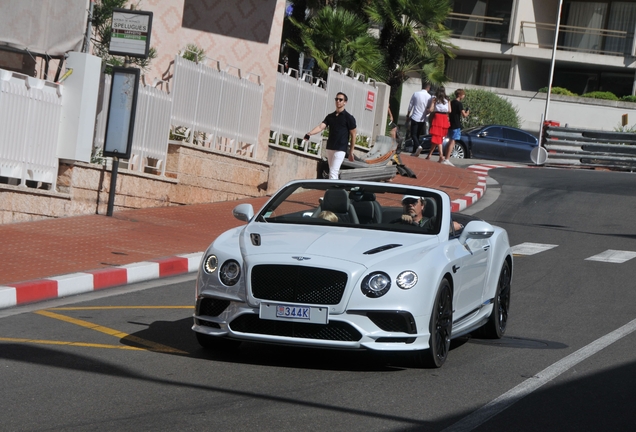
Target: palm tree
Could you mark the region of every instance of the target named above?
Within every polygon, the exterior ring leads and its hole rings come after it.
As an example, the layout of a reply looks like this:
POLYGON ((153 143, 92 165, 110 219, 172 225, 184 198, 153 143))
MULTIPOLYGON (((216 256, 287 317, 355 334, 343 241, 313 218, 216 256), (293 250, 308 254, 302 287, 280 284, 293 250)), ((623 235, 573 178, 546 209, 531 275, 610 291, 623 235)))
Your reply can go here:
POLYGON ((444 22, 451 11, 450 1, 446 0, 369 0, 368 5, 363 9, 371 21, 379 27, 379 43, 385 55, 385 64, 387 72, 387 83, 391 88, 392 109, 398 107, 400 101, 395 101, 402 84, 414 73, 423 74, 423 78, 433 83, 448 81, 443 73, 444 67, 443 58, 447 56, 453 57, 451 50, 454 46, 449 42, 450 31, 444 26, 444 22))
POLYGON ((367 21, 354 13, 342 8, 322 7, 306 24, 290 17, 290 22, 297 28, 300 36, 300 44, 292 40, 286 41, 290 47, 315 59, 317 67, 326 74, 329 67, 334 63, 347 67, 374 79, 384 79, 383 55, 378 44, 378 40, 369 34, 367 21))

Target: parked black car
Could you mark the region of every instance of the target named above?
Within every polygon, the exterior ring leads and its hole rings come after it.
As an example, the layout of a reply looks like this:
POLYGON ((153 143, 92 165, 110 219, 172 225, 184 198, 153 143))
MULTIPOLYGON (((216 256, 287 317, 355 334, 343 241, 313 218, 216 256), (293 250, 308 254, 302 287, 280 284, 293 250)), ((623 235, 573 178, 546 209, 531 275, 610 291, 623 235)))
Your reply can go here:
MULTIPOLYGON (((456 142, 452 157, 459 158, 474 158, 509 161, 514 162, 532 162, 530 154, 539 144, 537 138, 531 134, 520 129, 498 125, 487 125, 462 130, 461 139, 456 142)), ((422 154, 426 154, 430 149, 430 135, 420 137, 423 149, 422 154)), ((402 151, 407 152, 413 152, 412 139, 407 139, 402 151)), ((444 145, 449 141, 445 138, 444 145)))

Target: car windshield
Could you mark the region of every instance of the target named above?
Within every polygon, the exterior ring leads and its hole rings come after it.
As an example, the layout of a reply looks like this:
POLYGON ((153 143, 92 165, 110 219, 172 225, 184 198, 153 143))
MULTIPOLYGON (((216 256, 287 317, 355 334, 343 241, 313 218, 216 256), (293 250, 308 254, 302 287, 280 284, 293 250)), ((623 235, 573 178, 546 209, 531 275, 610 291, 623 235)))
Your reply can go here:
POLYGON ((439 234, 442 215, 442 199, 440 194, 435 192, 405 187, 394 187, 379 183, 358 183, 330 181, 314 181, 291 184, 279 191, 258 214, 255 219, 255 223, 276 223, 348 227, 352 228, 428 234, 439 234))

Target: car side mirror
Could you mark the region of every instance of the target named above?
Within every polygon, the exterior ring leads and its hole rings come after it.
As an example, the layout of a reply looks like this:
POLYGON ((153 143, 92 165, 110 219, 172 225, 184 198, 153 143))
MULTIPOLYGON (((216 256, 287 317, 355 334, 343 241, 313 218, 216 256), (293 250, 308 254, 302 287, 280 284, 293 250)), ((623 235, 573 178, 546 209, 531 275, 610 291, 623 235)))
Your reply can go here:
POLYGON ((460 244, 466 245, 467 239, 485 239, 489 238, 494 234, 494 230, 493 226, 488 223, 484 221, 475 220, 468 223, 464 228, 459 238, 460 244))
POLYGON ((240 204, 233 209, 233 216, 237 219, 243 221, 248 222, 254 217, 254 212, 253 208, 251 204, 240 204))
POLYGON ((478 135, 478 137, 484 137, 488 136, 488 132, 480 132, 478 135))

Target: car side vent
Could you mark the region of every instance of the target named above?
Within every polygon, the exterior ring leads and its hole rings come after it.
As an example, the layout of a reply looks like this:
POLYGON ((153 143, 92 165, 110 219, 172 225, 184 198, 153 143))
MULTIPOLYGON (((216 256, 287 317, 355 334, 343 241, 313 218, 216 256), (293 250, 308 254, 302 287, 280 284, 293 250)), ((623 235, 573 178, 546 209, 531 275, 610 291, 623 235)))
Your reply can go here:
POLYGON ((364 252, 364 254, 369 255, 375 254, 381 252, 392 249, 397 247, 401 247, 403 245, 401 244, 387 244, 364 252))

